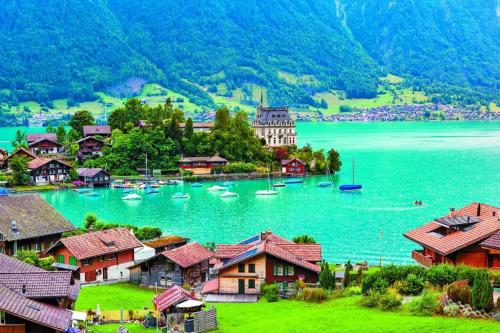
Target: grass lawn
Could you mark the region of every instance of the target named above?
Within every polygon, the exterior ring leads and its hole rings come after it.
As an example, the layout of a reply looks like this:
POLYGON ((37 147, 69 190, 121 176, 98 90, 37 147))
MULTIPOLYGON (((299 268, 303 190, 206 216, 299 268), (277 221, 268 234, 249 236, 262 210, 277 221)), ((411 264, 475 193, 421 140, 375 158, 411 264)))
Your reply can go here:
POLYGON ((38 186, 28 185, 21 185, 17 186, 14 186, 17 192, 34 191, 40 191, 55 190, 56 188, 56 186, 52 185, 42 185, 38 186))
MULTIPOLYGON (((106 324, 102 325, 90 326, 91 333, 115 333, 119 330, 120 324, 106 324)), ((156 328, 152 328, 148 329, 143 328, 141 324, 125 324, 122 326, 124 326, 128 329, 129 333, 136 333, 141 332, 154 333, 156 332, 156 328)))
POLYGON ((85 311, 89 309, 96 309, 96 303, 100 305, 101 310, 130 310, 128 309, 137 310, 143 309, 146 306, 151 309, 153 308, 154 289, 143 288, 131 283, 117 283, 119 284, 92 286, 82 288, 79 295, 75 306, 76 310, 85 311))
MULTIPOLYGON (((265 301, 251 304, 239 304, 223 303, 215 304, 218 314, 219 328, 218 332, 240 333, 271 332, 281 333, 300 332, 414 332, 451 332, 455 333, 468 332, 499 332, 500 324, 493 321, 439 317, 426 317, 414 316, 404 311, 388 312, 363 307, 358 304, 360 296, 337 299, 319 304, 282 300, 276 303, 269 303, 265 301)), ((123 283, 119 284, 82 288, 76 306, 77 310, 86 310, 94 307, 98 302, 102 310, 111 309, 142 309, 145 305, 150 307, 153 294, 153 290, 141 288, 131 284, 123 283)), ((110 324, 92 328, 94 333, 111 333, 117 331, 118 325, 110 324)), ((126 324, 131 333, 140 332, 154 332, 150 329, 146 330, 136 324, 126 324)))

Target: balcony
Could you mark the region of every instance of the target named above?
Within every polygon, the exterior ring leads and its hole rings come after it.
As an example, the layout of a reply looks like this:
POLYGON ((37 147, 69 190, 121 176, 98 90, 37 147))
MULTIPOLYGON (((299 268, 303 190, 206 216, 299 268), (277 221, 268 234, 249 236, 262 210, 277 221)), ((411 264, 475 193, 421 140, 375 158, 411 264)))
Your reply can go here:
POLYGON ((417 250, 413 250, 415 251, 412 251, 412 259, 424 266, 426 267, 430 267, 433 263, 432 257, 424 255, 421 251, 417 250))

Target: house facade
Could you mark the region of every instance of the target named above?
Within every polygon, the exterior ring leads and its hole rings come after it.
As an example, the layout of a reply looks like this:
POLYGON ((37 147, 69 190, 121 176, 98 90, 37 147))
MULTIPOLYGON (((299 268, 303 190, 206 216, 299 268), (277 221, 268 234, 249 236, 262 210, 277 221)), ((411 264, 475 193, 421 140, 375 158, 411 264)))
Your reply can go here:
POLYGON ((46 251, 46 255, 50 255, 54 257, 54 267, 58 268, 77 269, 80 273, 80 280, 84 283, 99 281, 116 280, 129 280, 129 272, 128 267, 134 264, 134 250, 143 246, 141 242, 128 230, 124 228, 116 228, 99 231, 63 238, 46 251))
POLYGON ((35 142, 45 139, 57 142, 57 135, 54 133, 37 133, 33 134, 28 134, 26 137, 28 145, 29 145, 35 142))
POLYGON ((103 186, 108 186, 111 182, 111 174, 104 170, 100 168, 78 168, 77 171, 80 181, 84 182, 89 185, 96 187, 103 186))
POLYGON ((283 107, 264 107, 262 99, 261 98, 261 103, 257 108, 256 113, 256 117, 252 123, 252 126, 257 137, 265 140, 267 146, 272 147, 291 146, 297 143, 296 139, 295 122, 291 117, 287 106, 283 107))
POLYGON ((180 168, 191 171, 194 174, 199 175, 204 174, 208 174, 212 173, 212 170, 222 168, 228 164, 228 162, 226 159, 216 156, 210 157, 185 157, 179 160, 178 164, 180 168))
POLYGON ((297 158, 292 158, 294 159, 285 159, 281 161, 282 173, 283 174, 287 176, 301 176, 305 175, 306 167, 306 163, 301 160, 297 158))
POLYGON ((65 181, 68 176, 72 166, 67 163, 57 159, 51 158, 38 158, 31 160, 28 164, 28 169, 30 173, 31 177, 31 182, 36 185, 42 185, 57 182, 61 182, 65 181))
POLYGON ((316 264, 322 260, 321 248, 320 244, 297 244, 269 232, 265 232, 237 244, 217 245, 215 256, 220 261, 213 267, 217 278, 207 283, 203 289, 203 293, 232 294, 259 294, 262 283, 279 283, 282 289, 287 289, 289 284, 299 280, 312 284, 317 283, 320 267, 316 264))
POLYGON ((42 138, 38 140, 31 143, 30 143, 28 147, 33 154, 38 155, 55 155, 63 153, 63 146, 61 143, 46 138, 42 138))
POLYGON ((101 151, 103 146, 104 146, 104 141, 101 140, 95 137, 89 136, 91 137, 85 137, 81 139, 76 142, 79 146, 79 148, 78 157, 81 159, 91 157, 95 155, 101 155, 101 151))
POLYGON ((451 208, 448 215, 436 219, 404 234, 404 236, 422 246, 422 249, 412 251, 412 258, 417 262, 427 267, 435 264, 444 263, 457 265, 463 264, 475 267, 490 268, 500 268, 500 254, 496 246, 496 235, 500 230, 500 208, 476 202, 457 210, 451 208))
POLYGON ((198 243, 191 243, 169 250, 165 250, 153 257, 138 263, 130 267, 130 280, 135 283, 148 286, 170 287, 174 285, 180 286, 187 284, 194 286, 204 282, 208 280, 209 266, 209 260, 213 257, 213 253, 198 243))
POLYGON ((12 256, 19 250, 31 250, 40 253, 47 249, 55 243, 61 238, 62 233, 73 230, 76 228, 43 199, 37 194, 30 194, 28 195, 10 196, 0 197, 0 253, 12 256))

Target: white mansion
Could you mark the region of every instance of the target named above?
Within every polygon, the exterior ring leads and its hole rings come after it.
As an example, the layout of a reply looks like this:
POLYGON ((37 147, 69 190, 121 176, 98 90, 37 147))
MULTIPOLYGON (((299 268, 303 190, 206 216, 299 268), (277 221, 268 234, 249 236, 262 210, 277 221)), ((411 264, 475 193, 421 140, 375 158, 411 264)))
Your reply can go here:
POLYGON ((252 123, 252 126, 257 136, 257 137, 265 139, 266 145, 270 147, 289 146, 296 144, 295 122, 291 117, 289 113, 288 106, 282 107, 264 107, 262 102, 257 108, 257 114, 255 119, 252 123))

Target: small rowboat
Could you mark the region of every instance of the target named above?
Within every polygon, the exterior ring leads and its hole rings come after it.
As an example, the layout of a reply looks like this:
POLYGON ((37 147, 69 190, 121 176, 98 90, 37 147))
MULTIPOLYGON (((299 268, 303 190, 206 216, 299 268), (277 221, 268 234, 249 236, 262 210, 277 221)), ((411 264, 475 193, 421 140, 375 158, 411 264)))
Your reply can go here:
POLYGON ((286 185, 285 183, 279 182, 277 183, 275 183, 271 186, 274 187, 285 187, 286 185))
POLYGON ((284 183, 287 184, 294 184, 303 183, 304 181, 303 179, 299 178, 291 178, 289 179, 285 179, 284 183))

